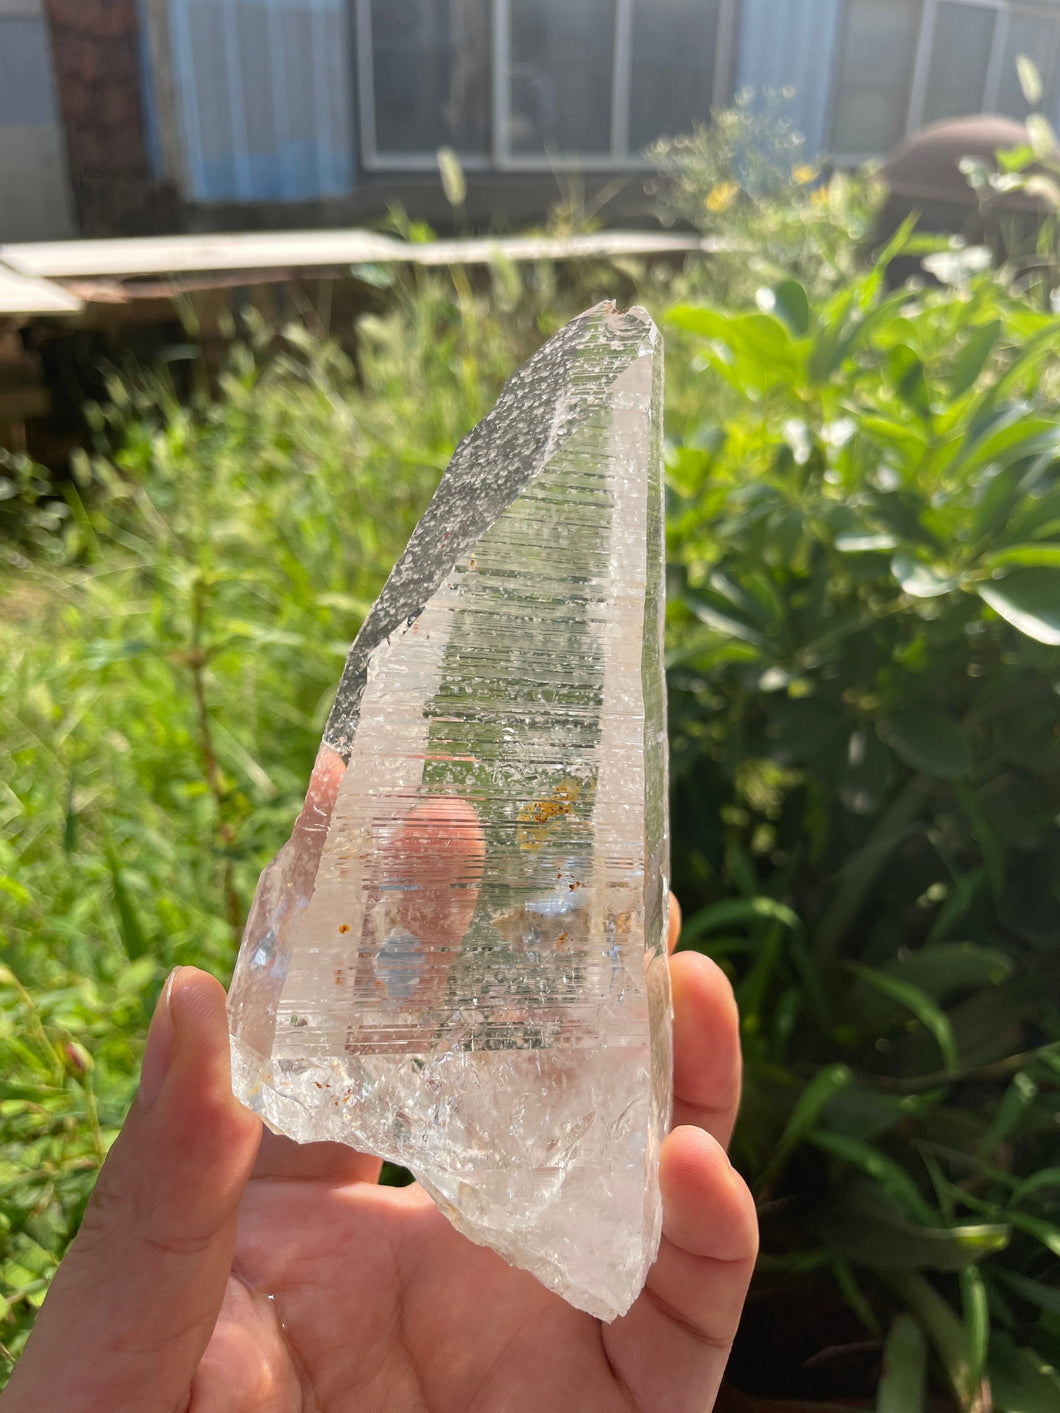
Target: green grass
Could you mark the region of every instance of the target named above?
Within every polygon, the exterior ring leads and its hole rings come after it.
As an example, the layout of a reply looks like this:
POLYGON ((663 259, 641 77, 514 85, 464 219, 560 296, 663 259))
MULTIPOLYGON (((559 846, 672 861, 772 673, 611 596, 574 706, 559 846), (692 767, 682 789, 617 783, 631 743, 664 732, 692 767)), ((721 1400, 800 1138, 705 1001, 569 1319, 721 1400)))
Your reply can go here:
MULTIPOLYGON (((233 350, 216 396, 181 405, 160 373, 113 381, 110 406, 94 415, 99 440, 112 454, 82 457, 61 502, 7 502, 8 522, 23 534, 0 573, 0 822, 0 1340, 16 1355, 135 1087, 146 1024, 165 975, 175 964, 200 964, 227 980, 258 873, 285 838, 295 817, 349 643, 433 491, 456 443, 488 410, 506 376, 569 316, 613 291, 630 296, 631 273, 595 266, 566 277, 544 264, 522 272, 500 267, 476 290, 460 275, 416 278, 389 291, 384 312, 364 317, 357 328, 357 363, 296 327, 233 350)), ((645 278, 647 294, 669 289, 668 277, 645 278)))

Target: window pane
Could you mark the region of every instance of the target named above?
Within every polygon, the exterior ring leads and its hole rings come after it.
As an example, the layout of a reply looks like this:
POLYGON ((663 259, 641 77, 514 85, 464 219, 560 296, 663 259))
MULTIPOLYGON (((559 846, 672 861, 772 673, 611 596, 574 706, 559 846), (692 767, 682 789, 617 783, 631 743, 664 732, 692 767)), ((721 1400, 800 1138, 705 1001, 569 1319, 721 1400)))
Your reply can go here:
POLYGON ((998 112, 1023 120, 1033 110, 1024 97, 1018 76, 1017 57, 1024 54, 1033 60, 1042 78, 1044 90, 1043 107, 1049 112, 1055 106, 1052 99, 1055 89, 1057 37, 1060 27, 1055 20, 1024 15, 1011 15, 1003 57, 997 106, 998 112))
POLYGON ((446 144, 462 154, 487 154, 490 146, 490 0, 371 0, 372 52, 377 148, 381 154, 431 154, 446 144))
POLYGON ((614 0, 511 0, 510 123, 509 138, 513 154, 551 154, 602 155, 610 152, 611 92, 614 34, 614 0))
POLYGON ((997 17, 995 10, 958 3, 944 3, 939 6, 925 101, 924 121, 929 122, 978 112, 982 110, 985 84, 997 17))
POLYGON ((708 119, 712 100, 720 0, 635 0, 633 27, 629 151, 633 155, 661 135, 688 131, 696 121, 708 119))
POLYGON ((839 60, 832 127, 832 147, 837 153, 866 154, 886 152, 905 134, 910 89, 921 22, 921 0, 848 0, 839 60))

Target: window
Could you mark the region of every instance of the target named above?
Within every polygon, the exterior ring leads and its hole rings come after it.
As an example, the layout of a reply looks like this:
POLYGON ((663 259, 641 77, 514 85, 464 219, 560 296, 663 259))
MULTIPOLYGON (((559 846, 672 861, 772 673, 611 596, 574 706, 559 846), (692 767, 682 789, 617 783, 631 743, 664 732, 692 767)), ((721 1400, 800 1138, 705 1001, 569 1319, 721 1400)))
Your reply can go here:
POLYGON ((659 137, 688 131, 695 122, 707 119, 713 103, 721 14, 719 0, 635 0, 633 16, 629 149, 634 154, 659 137))
POLYGON ((438 147, 451 145, 468 168, 491 165, 525 169, 627 167, 639 165, 642 148, 664 134, 684 131, 709 116, 712 105, 728 98, 738 0, 348 0, 355 13, 361 150, 367 168, 434 169, 438 147))
MULTIPOLYGON (((491 92, 490 88, 491 0, 368 0, 360 6, 359 44, 369 41, 372 109, 369 115, 376 153, 381 156, 424 154, 432 163, 438 147, 451 145, 462 157, 485 156, 490 150, 491 92)), ((362 82, 367 66, 361 55, 362 82)))
POLYGON ((980 112, 982 108, 998 17, 994 9, 959 3, 940 3, 937 12, 923 115, 924 123, 980 112))
POLYGON ((831 146, 841 154, 870 154, 888 150, 905 135, 912 76, 920 33, 922 13, 921 0, 847 0, 840 44, 832 123, 831 146))
POLYGON ((1022 119, 1030 112, 1019 82, 1016 59, 1024 53, 1034 61, 1043 79, 1043 111, 1055 111, 1060 73, 1060 0, 845 0, 837 54, 831 128, 831 150, 848 157, 886 153, 911 131, 927 123, 983 112, 998 112, 1022 119))
POLYGON ((546 156, 550 153, 605 155, 610 154, 615 13, 615 0, 609 0, 511 0, 510 114, 508 138, 512 153, 546 156))
POLYGON ((1035 62, 1042 78, 1047 107, 1051 109, 1055 106, 1048 97, 1056 92, 1057 61, 1060 44, 1060 23, 1056 20, 1040 16, 1014 13, 1008 19, 1000 48, 1000 69, 996 101, 987 105, 999 112, 1020 120, 1027 117, 1031 109, 1022 92, 1017 69, 1017 60, 1020 55, 1027 55, 1035 62))
POLYGON ((928 28, 933 36, 929 63, 924 68, 922 99, 914 101, 911 119, 913 127, 921 122, 980 112, 998 112, 1022 119, 1031 111, 1022 93, 1017 67, 1018 56, 1027 54, 1037 66, 1043 81, 1043 105, 1050 113, 1055 105, 1058 50, 1060 43, 1060 12, 1051 0, 1035 0, 1029 4, 1013 4, 1006 0, 928 0, 928 28))

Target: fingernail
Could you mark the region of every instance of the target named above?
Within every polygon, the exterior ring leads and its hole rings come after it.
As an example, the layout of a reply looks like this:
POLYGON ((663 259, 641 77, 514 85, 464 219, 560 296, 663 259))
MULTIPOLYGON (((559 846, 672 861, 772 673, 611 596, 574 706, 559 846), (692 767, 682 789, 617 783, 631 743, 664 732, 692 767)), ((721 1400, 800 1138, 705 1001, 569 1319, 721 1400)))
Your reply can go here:
POLYGON ((141 1080, 138 1097, 142 1107, 150 1107, 157 1099, 168 1071, 173 1052, 174 1030, 170 1001, 174 981, 179 971, 179 966, 171 972, 160 997, 150 1025, 141 1072, 141 1080))

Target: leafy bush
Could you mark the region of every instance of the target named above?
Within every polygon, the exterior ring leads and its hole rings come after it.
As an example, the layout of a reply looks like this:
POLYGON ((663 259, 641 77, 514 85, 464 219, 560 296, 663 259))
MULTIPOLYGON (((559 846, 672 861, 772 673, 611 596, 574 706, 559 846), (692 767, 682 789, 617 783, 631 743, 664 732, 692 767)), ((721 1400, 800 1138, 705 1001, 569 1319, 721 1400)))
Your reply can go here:
POLYGON ((883 264, 816 304, 791 280, 763 292, 751 313, 687 304, 671 309, 670 323, 699 337, 705 410, 720 383, 738 399, 734 413, 689 427, 670 453, 671 688, 676 888, 686 908, 684 942, 717 956, 735 977, 749 1072, 735 1153, 761 1201, 765 1255, 735 1366, 768 1393, 868 1391, 888 1327, 888 1376, 909 1400, 879 1404, 914 1412, 926 1333, 962 1409, 1017 1410, 1060 1407, 1060 1332, 1060 1168, 1057 1163, 1060 1116, 1060 735, 1060 423, 1055 360, 1060 320, 1037 313, 951 258, 956 286, 886 294, 883 264), (780 1326, 788 1339, 764 1388, 760 1350, 780 1326), (820 1362, 822 1324, 845 1357, 820 1362))
POLYGON ((805 159, 805 138, 794 127, 789 112, 791 93, 784 91, 760 95, 745 90, 730 109, 713 113, 709 124, 698 125, 689 133, 663 139, 649 147, 646 155, 661 176, 649 185, 664 220, 683 222, 717 239, 720 248, 711 263, 710 278, 734 303, 752 297, 758 284, 792 277, 802 282, 814 296, 834 289, 856 273, 882 196, 868 173, 837 173, 824 180, 818 167, 805 159))

